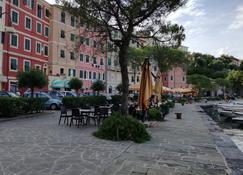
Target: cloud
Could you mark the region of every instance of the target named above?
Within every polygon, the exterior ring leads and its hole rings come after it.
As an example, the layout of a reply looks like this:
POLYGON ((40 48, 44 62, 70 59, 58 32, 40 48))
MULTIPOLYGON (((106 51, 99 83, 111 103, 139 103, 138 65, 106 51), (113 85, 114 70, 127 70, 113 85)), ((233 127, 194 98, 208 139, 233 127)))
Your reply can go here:
POLYGON ((232 23, 230 24, 229 29, 233 30, 237 30, 238 29, 243 28, 243 6, 241 6, 236 9, 236 13, 237 13, 232 23))
POLYGON ((183 16, 192 16, 194 17, 203 16, 205 15, 205 11, 206 10, 202 9, 200 2, 199 4, 199 0, 188 0, 188 1, 185 6, 182 7, 176 11, 172 13, 168 16, 168 19, 172 21, 176 21, 179 18, 183 16))

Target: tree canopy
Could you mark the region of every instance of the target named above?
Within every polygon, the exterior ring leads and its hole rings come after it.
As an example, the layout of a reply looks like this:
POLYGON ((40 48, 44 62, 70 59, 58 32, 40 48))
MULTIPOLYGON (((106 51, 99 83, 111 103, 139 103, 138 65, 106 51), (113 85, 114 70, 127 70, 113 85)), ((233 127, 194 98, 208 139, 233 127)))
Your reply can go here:
POLYGON ((95 81, 92 85, 91 88, 94 92, 98 92, 98 95, 100 91, 104 91, 105 89, 105 85, 103 81, 99 80, 95 81))
POLYGON ((97 35, 110 41, 118 48, 118 54, 122 80, 122 113, 127 116, 128 112, 128 95, 129 91, 128 86, 129 86, 128 69, 128 60, 127 55, 130 42, 132 40, 138 41, 142 39, 151 40, 153 44, 156 44, 162 46, 167 46, 178 47, 185 38, 184 29, 183 27, 176 24, 172 24, 166 20, 167 16, 185 4, 188 0, 110 0, 72 0, 68 1, 64 0, 58 0, 65 7, 63 8, 80 19, 82 23, 86 24, 88 30, 96 33, 97 35))
POLYGON ((37 69, 33 69, 28 72, 18 72, 17 76, 18 82, 19 87, 26 87, 31 89, 31 96, 33 97, 34 88, 42 88, 47 85, 48 81, 46 76, 45 76, 41 70, 37 69))
POLYGON ((70 88, 75 90, 78 95, 78 91, 82 88, 83 84, 82 80, 81 80, 77 78, 73 78, 68 82, 70 83, 68 83, 70 88))

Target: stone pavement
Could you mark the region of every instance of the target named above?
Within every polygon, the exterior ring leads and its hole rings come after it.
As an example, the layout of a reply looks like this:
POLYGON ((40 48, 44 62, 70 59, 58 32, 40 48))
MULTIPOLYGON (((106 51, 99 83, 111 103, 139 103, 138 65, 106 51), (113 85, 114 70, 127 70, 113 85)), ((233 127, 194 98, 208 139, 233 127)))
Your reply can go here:
POLYGON ((151 141, 141 144, 136 144, 132 142, 116 142, 101 140, 92 136, 92 132, 96 130, 95 126, 75 128, 64 125, 57 126, 59 112, 48 115, 5 122, 0 122, 0 175, 126 175, 130 174, 137 175, 223 175, 230 174, 230 170, 226 167, 224 159, 222 155, 218 150, 208 129, 205 125, 195 105, 185 105, 184 107, 177 105, 171 114, 167 116, 167 121, 160 123, 158 127, 150 128, 149 131, 152 135, 151 141), (182 111, 182 120, 176 120, 173 113, 177 111, 182 111))

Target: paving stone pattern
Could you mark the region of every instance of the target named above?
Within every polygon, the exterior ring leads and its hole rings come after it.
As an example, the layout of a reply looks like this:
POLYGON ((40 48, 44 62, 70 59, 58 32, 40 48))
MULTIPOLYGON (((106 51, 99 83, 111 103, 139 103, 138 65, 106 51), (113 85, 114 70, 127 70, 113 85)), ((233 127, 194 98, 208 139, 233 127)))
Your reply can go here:
POLYGON ((69 127, 65 125, 57 125, 59 114, 58 112, 32 118, 28 118, 5 122, 0 122, 0 175, 132 175, 225 175, 230 174, 230 170, 226 167, 224 159, 214 143, 213 138, 198 112, 195 105, 186 105, 183 107, 177 104, 175 108, 167 117, 167 121, 160 123, 159 126, 149 129, 152 135, 151 141, 141 144, 137 144, 129 141, 125 142, 116 142, 101 140, 92 136, 92 134, 97 128, 93 126, 79 127, 69 127), (182 120, 175 119, 174 112, 182 112, 182 120))

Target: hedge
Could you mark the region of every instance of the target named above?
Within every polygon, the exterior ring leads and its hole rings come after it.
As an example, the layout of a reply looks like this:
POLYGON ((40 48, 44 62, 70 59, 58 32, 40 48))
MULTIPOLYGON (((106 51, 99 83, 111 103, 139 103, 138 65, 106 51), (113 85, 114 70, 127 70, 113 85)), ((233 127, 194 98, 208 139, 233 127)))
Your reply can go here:
POLYGON ((165 118, 162 116, 162 112, 158 109, 154 108, 150 108, 148 111, 148 120, 151 121, 161 121, 165 118))
POLYGON ((90 106, 103 106, 107 104, 106 97, 104 96, 86 96, 84 97, 64 97, 62 101, 64 106, 68 108, 77 108, 81 107, 84 108, 90 106))
POLYGON ((41 112, 44 108, 45 107, 44 105, 47 99, 45 98, 32 98, 22 97, 18 98, 10 97, 0 97, 0 116, 1 118, 8 117, 14 117, 21 114, 25 114, 37 112, 41 112))

